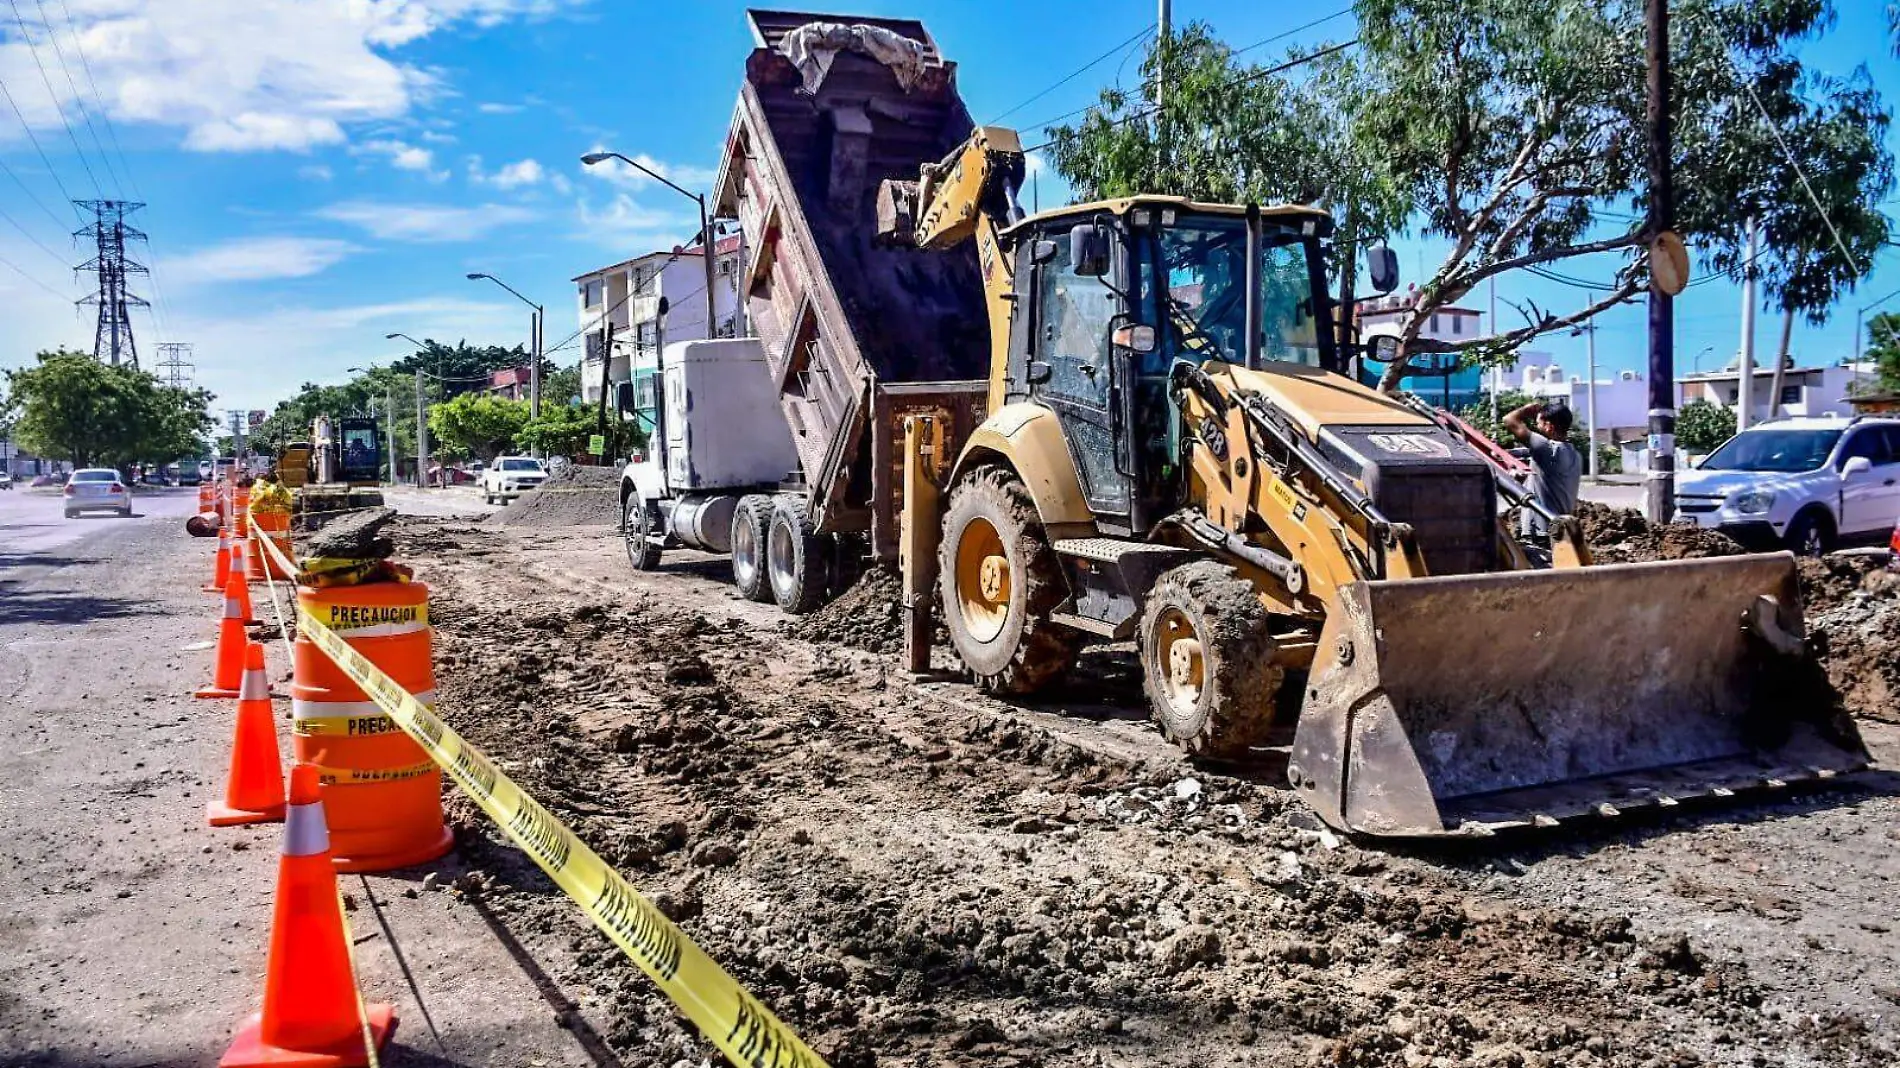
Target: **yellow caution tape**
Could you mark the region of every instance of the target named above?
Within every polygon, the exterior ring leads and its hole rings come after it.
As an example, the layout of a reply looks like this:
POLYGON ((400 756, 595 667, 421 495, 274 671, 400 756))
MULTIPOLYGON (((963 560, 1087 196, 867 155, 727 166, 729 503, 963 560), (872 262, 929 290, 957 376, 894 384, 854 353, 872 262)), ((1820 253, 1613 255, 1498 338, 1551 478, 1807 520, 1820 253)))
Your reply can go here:
POLYGON ((300 608, 300 630, 430 755, 433 759, 663 991, 734 1064, 755 1068, 827 1068, 826 1063, 643 896, 548 811, 498 770, 492 762, 325 624, 300 608))

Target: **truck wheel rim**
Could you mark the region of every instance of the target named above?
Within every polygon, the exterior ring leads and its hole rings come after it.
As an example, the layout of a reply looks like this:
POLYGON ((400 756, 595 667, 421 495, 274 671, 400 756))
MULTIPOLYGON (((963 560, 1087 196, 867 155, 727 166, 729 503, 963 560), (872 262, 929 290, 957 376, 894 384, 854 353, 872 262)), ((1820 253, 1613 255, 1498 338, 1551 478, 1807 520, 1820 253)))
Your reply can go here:
POLYGON ((742 515, 739 522, 735 524, 732 536, 732 562, 737 582, 742 585, 750 584, 757 572, 758 562, 757 558, 758 548, 753 527, 749 515, 742 515))
POLYGON ((646 535, 644 506, 640 499, 636 496, 629 499, 625 520, 623 525, 625 544, 630 557, 637 557, 644 548, 646 535))
POLYGON ((978 517, 970 520, 959 537, 956 558, 956 585, 959 612, 966 631, 979 642, 986 643, 994 640, 1003 630, 1009 614, 1013 581, 1002 539, 995 526, 986 519, 978 517))
POLYGON ((1151 637, 1154 659, 1149 669, 1161 680, 1161 688, 1174 714, 1184 718, 1196 715, 1205 684, 1206 671, 1202 644, 1188 615, 1176 608, 1168 608, 1157 617, 1151 637))
POLYGON ((793 532, 787 523, 774 523, 768 534, 767 557, 768 571, 774 589, 788 596, 794 592, 796 583, 793 568, 794 547, 792 542, 793 532))

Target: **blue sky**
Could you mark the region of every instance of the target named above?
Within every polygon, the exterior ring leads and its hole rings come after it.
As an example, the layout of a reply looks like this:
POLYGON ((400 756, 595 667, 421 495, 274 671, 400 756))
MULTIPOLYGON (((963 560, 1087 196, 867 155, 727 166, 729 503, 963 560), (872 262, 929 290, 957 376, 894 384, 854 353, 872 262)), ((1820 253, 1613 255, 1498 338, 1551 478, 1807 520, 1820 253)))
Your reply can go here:
MULTIPOLYGON (((158 307, 133 313, 143 362, 152 364, 157 340, 194 343, 197 382, 219 393, 218 407, 268 407, 305 380, 339 381, 354 367, 403 355, 386 332, 507 344, 526 339, 528 310, 498 288, 463 276, 487 270, 550 308, 549 344, 576 328, 570 276, 686 238, 695 224, 691 203, 631 173, 583 169, 578 156, 601 147, 648 159, 689 189, 709 182, 751 44, 740 3, 571 0, 0 0, 0 79, 20 111, 0 102, 0 367, 26 364, 41 347, 91 347, 92 320, 70 303, 89 289, 69 232, 82 225, 63 198, 122 195, 149 203, 132 220, 152 236, 142 254, 155 276, 134 286, 158 307)), ((978 121, 992 121, 1153 21, 1153 0, 931 3, 852 2, 850 11, 921 17, 959 68, 961 89, 978 121)), ((1801 50, 1810 65, 1840 73, 1867 63, 1891 106, 1900 101, 1900 65, 1889 55, 1879 0, 1839 0, 1837 27, 1801 50)), ((1680 364, 1725 360, 1737 347, 1739 291, 1724 280, 1694 288, 1678 303, 1680 364)), ((1234 45, 1252 44, 1343 8, 1175 0, 1176 20, 1206 19, 1234 45)), ((1794 350, 1803 363, 1829 362, 1851 351, 1855 307, 1900 288, 1900 259, 1891 252, 1824 328, 1797 327, 1794 350)), ((1130 49, 1007 115, 1024 129, 1092 102, 1099 87, 1134 76, 1130 49)), ((1600 317, 1599 358, 1607 368, 1637 367, 1643 359, 1643 309, 1633 305, 1600 317)), ((1257 49, 1260 57, 1352 36, 1347 13, 1257 49)), ((1539 280, 1508 278, 1499 297, 1563 308, 1576 294, 1539 280)), ((1431 268, 1441 242, 1400 242, 1406 279, 1431 268)), ((1541 340, 1536 346, 1581 364, 1581 339, 1541 340)), ((1776 342, 1779 319, 1762 315, 1757 350, 1776 342)), ((1066 194, 1047 173, 1038 183, 1045 208, 1066 194)), ((1607 278, 1609 267, 1572 260, 1568 274, 1607 278)))

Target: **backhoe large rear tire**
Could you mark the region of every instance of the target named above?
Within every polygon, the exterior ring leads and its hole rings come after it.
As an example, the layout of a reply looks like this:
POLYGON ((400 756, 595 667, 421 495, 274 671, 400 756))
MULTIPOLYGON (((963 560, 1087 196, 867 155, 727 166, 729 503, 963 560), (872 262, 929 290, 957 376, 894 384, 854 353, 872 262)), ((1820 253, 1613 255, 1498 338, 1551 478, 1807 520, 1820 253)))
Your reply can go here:
POLYGON ((940 588, 947 626, 955 649, 983 693, 1014 695, 1030 694, 1062 678, 1074 664, 1082 636, 1049 618, 1067 596, 1060 565, 1044 534, 1041 521, 1028 490, 1014 473, 1002 467, 981 467, 968 474, 952 491, 940 547, 940 588))
POLYGON ((1212 561, 1198 561, 1169 570, 1158 579, 1145 601, 1139 635, 1144 681, 1152 716, 1166 737, 1194 755, 1214 759, 1236 759, 1267 739, 1284 671, 1275 661, 1269 616, 1250 585, 1232 567, 1212 561))

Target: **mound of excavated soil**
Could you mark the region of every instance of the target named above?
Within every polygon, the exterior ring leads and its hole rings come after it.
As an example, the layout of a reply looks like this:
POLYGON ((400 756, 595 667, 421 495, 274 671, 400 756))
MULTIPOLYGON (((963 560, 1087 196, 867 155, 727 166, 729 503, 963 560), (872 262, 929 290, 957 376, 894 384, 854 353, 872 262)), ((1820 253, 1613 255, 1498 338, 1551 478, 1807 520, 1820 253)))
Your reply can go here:
POLYGON ((886 568, 872 567, 844 594, 809 614, 792 620, 783 628, 788 635, 807 641, 839 644, 877 653, 896 652, 902 648, 902 585, 900 575, 886 568))
POLYGON ((620 520, 618 495, 619 469, 570 464, 555 473, 538 488, 522 495, 489 517, 486 522, 506 526, 545 527, 616 525, 620 520))
MULTIPOLYGON (((1822 597, 1808 606, 1809 638, 1847 709, 1857 716, 1889 722, 1900 722, 1900 574, 1882 570, 1869 570, 1851 590, 1832 604, 1822 597)), ((1804 568, 1804 589, 1814 588, 1807 579, 1808 568, 1804 568)))
POLYGON ((1584 501, 1578 504, 1576 514, 1593 555, 1600 562, 1613 563, 1702 558, 1735 555, 1745 552, 1744 547, 1722 533, 1683 524, 1652 525, 1639 512, 1584 501))

